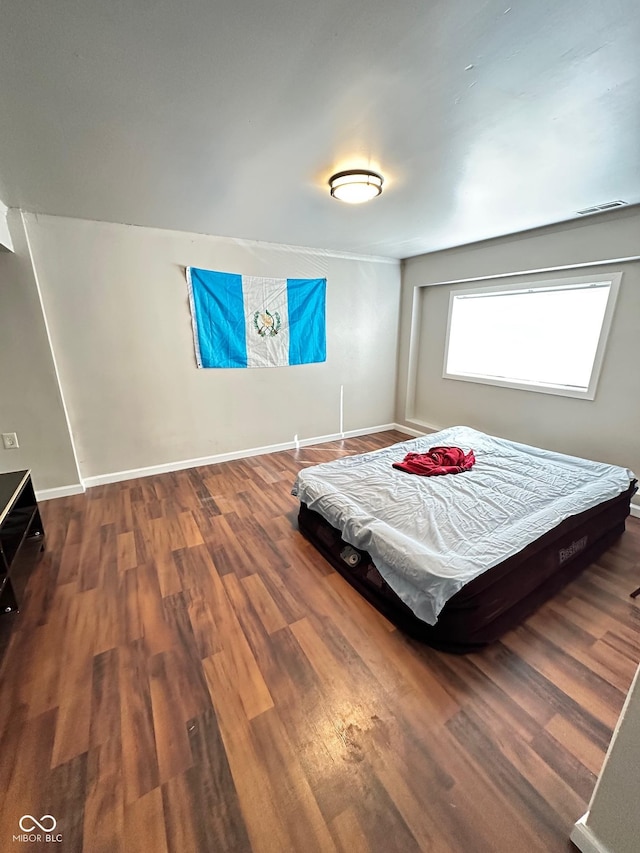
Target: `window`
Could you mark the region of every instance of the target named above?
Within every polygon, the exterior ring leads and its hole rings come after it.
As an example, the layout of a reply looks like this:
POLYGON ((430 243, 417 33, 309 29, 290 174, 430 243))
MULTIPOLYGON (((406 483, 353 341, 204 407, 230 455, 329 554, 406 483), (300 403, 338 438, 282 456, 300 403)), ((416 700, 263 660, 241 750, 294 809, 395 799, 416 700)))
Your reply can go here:
POLYGON ((450 295, 449 315, 443 377, 594 400, 596 387, 621 276, 616 273, 585 278, 534 282, 520 286, 507 285, 452 291, 450 295))

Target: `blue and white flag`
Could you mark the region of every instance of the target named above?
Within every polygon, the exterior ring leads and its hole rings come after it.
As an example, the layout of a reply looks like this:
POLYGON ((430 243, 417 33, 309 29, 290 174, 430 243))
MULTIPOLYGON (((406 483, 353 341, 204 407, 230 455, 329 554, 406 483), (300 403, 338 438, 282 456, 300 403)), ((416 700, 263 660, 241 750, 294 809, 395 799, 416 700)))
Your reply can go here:
POLYGON ((186 271, 190 300, 197 365, 202 368, 274 367, 326 361, 326 324, 325 315, 326 279, 279 279, 233 274, 188 267, 186 271))

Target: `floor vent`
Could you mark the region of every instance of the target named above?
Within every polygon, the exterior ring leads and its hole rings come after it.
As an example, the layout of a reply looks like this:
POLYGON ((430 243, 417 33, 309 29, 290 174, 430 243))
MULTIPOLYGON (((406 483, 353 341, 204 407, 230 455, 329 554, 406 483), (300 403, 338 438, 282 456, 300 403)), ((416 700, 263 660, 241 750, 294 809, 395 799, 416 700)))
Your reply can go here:
POLYGON ((620 200, 610 202, 599 205, 586 208, 577 211, 577 215, 587 215, 609 210, 627 205, 628 202, 620 200))

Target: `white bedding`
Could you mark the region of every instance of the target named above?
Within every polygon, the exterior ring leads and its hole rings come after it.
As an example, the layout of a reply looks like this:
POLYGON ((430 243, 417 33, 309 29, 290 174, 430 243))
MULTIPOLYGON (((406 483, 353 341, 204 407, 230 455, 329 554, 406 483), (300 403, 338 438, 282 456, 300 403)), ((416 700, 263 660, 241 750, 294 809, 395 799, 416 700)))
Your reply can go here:
POLYGON ((346 543, 369 552, 377 569, 397 595, 424 621, 434 625, 444 604, 464 585, 488 569, 515 554, 566 519, 614 497, 627 490, 634 474, 628 469, 569 456, 496 438, 461 425, 379 450, 314 466, 300 471, 292 493, 341 532, 346 543), (454 475, 422 477, 391 468, 394 461, 401 461, 408 451, 423 452, 434 446, 457 446, 475 452, 476 463, 470 471, 454 475))

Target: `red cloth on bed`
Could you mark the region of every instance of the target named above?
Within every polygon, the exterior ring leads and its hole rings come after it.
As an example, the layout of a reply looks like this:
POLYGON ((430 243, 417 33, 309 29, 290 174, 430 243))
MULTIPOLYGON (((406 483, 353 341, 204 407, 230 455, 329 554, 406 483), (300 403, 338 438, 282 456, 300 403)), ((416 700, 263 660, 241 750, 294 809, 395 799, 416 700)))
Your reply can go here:
POLYGON ((393 463, 394 468, 422 476, 430 476, 460 473, 471 469, 475 462, 475 457, 472 449, 466 455, 460 447, 433 447, 425 453, 419 453, 411 452, 406 455, 403 461, 393 463))

